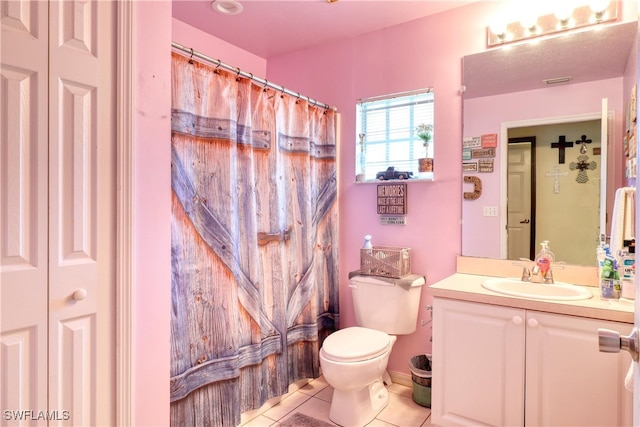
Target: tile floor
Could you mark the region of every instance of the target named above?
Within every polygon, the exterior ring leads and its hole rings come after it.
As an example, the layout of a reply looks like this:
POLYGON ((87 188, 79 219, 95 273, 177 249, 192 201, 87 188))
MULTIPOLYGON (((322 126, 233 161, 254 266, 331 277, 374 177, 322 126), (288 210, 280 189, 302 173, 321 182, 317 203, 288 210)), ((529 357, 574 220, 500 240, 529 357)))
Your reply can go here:
MULTIPOLYGON (((332 424, 328 417, 333 390, 322 377, 314 380, 303 380, 291 385, 288 394, 269 401, 259 409, 241 414, 241 427, 280 427, 279 421, 284 421, 297 411, 332 424)), ((388 389, 390 393, 389 403, 367 427, 416 427, 431 426, 430 417, 431 413, 430 409, 417 404, 411 399, 412 388, 394 383, 388 389)))

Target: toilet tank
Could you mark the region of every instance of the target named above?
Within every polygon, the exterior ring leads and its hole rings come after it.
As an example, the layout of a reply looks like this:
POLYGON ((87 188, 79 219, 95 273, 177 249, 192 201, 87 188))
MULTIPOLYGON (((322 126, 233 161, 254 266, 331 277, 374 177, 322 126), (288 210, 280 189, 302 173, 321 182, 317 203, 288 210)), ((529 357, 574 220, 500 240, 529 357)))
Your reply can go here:
POLYGON ((412 334, 416 329, 422 287, 425 283, 425 278, 419 275, 411 274, 399 279, 362 275, 351 273, 349 279, 357 325, 381 331, 393 335, 412 334))

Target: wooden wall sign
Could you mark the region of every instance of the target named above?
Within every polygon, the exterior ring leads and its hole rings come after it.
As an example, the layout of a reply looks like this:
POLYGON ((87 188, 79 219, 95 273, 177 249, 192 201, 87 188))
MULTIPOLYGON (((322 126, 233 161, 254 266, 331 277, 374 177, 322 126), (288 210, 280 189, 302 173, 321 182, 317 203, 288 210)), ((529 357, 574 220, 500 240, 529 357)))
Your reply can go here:
POLYGON ((478 171, 484 173, 490 173, 494 171, 494 159, 492 158, 490 159, 479 159, 478 162, 478 171))
POLYGON ((464 137, 463 140, 463 148, 470 148, 468 149, 477 148, 481 148, 482 146, 482 142, 481 137, 464 137))
POLYGON ((399 184, 395 183, 393 184, 379 184, 377 187, 377 213, 386 215, 390 214, 399 215, 405 215, 407 212, 407 184, 399 184))
POLYGON ((481 144, 482 148, 496 148, 497 146, 497 134, 493 133, 495 134, 485 134, 481 136, 481 144))
POLYGON ((471 173, 478 172, 478 162, 463 162, 463 172, 466 173, 471 173))
POLYGON ((484 149, 476 149, 472 150, 472 158, 484 158, 495 157, 495 148, 486 148, 484 149))

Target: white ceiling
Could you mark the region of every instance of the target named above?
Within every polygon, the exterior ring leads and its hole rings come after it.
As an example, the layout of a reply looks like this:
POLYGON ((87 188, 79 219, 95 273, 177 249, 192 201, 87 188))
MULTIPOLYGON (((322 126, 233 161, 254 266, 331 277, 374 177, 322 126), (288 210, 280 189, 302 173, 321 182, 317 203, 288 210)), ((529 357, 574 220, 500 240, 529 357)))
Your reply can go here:
MULTIPOLYGON (((331 4, 326 0, 239 0, 245 9, 240 15, 226 16, 213 11, 210 0, 173 0, 173 17, 265 59, 329 42, 335 42, 469 4, 478 0, 339 0, 331 4)), ((542 79, 571 76, 571 83, 617 77, 623 75, 628 56, 637 35, 637 24, 635 22, 601 27, 599 31, 586 31, 546 40, 542 43, 528 43, 488 51, 464 58, 464 83, 467 89, 466 98, 546 87, 542 79)))
POLYGON ((199 0, 191 1, 173 0, 173 17, 265 59, 332 41, 345 39, 417 19, 428 15, 463 6, 477 0, 386 0, 339 0, 331 4, 326 0, 291 0, 277 1, 255 0, 239 0, 243 7, 243 11, 240 15, 226 16, 213 11, 210 0, 199 0))

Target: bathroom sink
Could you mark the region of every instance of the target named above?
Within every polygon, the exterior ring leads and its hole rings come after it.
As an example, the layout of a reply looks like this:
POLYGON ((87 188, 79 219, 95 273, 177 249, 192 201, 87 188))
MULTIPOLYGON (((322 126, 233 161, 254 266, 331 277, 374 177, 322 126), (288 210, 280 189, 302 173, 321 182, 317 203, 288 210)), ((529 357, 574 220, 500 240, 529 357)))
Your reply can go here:
POLYGON ((482 283, 482 287, 486 289, 494 292, 512 296, 549 300, 562 301, 569 301, 590 299, 593 295, 589 289, 563 282, 557 282, 553 284, 547 284, 524 282, 516 278, 496 278, 486 280, 482 283))

